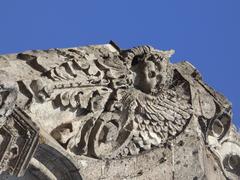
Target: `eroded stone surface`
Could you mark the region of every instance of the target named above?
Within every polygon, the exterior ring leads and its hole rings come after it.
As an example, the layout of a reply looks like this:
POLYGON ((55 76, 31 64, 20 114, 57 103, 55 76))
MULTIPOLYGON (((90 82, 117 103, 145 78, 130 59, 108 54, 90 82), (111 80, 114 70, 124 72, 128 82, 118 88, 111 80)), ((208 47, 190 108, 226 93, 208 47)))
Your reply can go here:
POLYGON ((26 175, 17 179, 86 179, 167 179, 238 179, 240 175, 240 137, 235 127, 231 123, 232 112, 231 105, 226 98, 204 83, 200 74, 195 67, 186 61, 174 64, 169 61, 174 51, 161 51, 148 46, 142 46, 126 50, 120 50, 114 43, 110 44, 63 49, 40 50, 0 56, 0 109, 1 137, 0 169, 3 173, 2 179, 15 179, 7 174, 18 176, 26 175), (14 133, 6 134, 11 128, 14 133))

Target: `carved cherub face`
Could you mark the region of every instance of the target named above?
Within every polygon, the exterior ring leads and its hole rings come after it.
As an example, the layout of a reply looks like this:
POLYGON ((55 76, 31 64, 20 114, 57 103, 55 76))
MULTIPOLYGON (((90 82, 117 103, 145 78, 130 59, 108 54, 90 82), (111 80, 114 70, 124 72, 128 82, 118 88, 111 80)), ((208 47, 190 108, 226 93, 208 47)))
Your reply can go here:
POLYGON ((156 75, 157 75, 155 64, 151 61, 145 61, 144 63, 143 61, 142 68, 140 69, 142 76, 141 80, 143 80, 139 83, 141 84, 141 88, 144 92, 149 93, 155 88, 157 83, 157 79, 156 75))
POLYGON ((161 60, 157 55, 149 54, 138 60, 138 62, 134 65, 133 66, 133 71, 135 71, 136 75, 134 86, 146 93, 151 93, 162 86, 166 83, 167 74, 168 60, 161 60))

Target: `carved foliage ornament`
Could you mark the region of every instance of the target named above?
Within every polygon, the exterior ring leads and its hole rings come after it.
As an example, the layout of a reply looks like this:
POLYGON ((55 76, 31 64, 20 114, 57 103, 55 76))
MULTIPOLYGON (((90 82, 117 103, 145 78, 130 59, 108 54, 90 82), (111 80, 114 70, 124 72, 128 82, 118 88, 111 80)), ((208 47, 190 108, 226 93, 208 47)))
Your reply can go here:
POLYGON ((38 137, 36 128, 30 123, 31 119, 40 127, 49 134, 67 151, 79 156, 83 155, 100 159, 117 159, 140 154, 147 151, 165 146, 183 132, 190 122, 197 119, 204 139, 211 152, 215 155, 226 176, 230 177, 237 174, 240 153, 238 144, 234 144, 235 150, 229 152, 224 150, 226 143, 230 143, 231 105, 226 99, 203 82, 199 73, 190 63, 186 62, 171 64, 169 60, 174 51, 161 51, 148 46, 142 46, 126 50, 121 50, 114 44, 102 46, 92 46, 83 48, 61 49, 46 50, 46 56, 36 53, 20 54, 16 57, 22 60, 39 75, 29 79, 19 80, 14 86, 7 83, 0 83, 0 98, 1 142, 1 171, 9 170, 12 174, 18 175, 20 171, 17 164, 13 166, 18 158, 23 159, 23 157, 30 158, 36 147, 38 137), (17 144, 20 137, 24 140, 21 144, 17 144), (31 154, 24 154, 27 150, 31 154), (18 107, 13 106, 16 102, 18 107), (51 62, 48 57, 52 57, 51 62))

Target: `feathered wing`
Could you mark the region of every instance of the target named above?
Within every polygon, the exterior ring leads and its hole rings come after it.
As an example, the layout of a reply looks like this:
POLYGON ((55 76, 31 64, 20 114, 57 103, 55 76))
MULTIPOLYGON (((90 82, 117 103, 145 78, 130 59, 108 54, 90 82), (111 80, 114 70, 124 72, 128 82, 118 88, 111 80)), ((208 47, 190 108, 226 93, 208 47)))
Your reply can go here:
POLYGON ((152 99, 146 98, 143 101, 143 98, 138 98, 139 109, 136 113, 134 124, 134 132, 133 141, 132 141, 134 145, 131 145, 132 149, 135 149, 135 151, 148 150, 155 146, 158 146, 167 141, 167 139, 177 136, 180 132, 184 130, 190 119, 192 113, 191 109, 191 105, 187 103, 166 94, 161 94, 161 95, 152 99))

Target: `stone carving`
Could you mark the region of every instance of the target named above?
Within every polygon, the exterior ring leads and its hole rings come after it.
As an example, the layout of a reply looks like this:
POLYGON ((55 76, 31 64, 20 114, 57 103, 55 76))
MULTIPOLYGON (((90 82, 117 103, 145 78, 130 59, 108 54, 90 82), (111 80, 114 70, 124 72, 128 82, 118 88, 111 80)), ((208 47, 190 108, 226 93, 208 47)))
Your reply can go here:
POLYGON ((14 108, 16 99, 17 99, 17 92, 18 92, 16 83, 12 82, 3 82, 7 80, 7 76, 5 72, 4 71, 0 71, 0 125, 1 127, 4 123, 6 119, 12 112, 14 108))
POLYGON ((0 168, 1 172, 6 171, 10 174, 18 176, 23 176, 28 166, 28 164, 32 157, 35 151, 38 144, 38 131, 29 119, 27 115, 19 109, 15 108, 10 116, 6 120, 5 124, 1 127, 0 131, 1 149, 1 161, 0 168))
MULTIPOLYGON (((184 137, 202 142, 200 146, 207 147, 207 153, 202 149, 202 156, 209 153, 212 158, 211 162, 216 162, 219 168, 216 172, 223 173, 217 177, 235 179, 240 177, 240 142, 238 133, 231 123, 231 104, 220 94, 204 83, 200 74, 195 67, 186 61, 174 64, 170 63, 170 59, 175 51, 161 51, 149 46, 141 46, 126 50, 121 50, 112 42, 106 45, 64 49, 53 49, 42 51, 30 51, 11 56, 1 56, 0 60, 13 59, 15 61, 5 61, 9 64, 0 69, 0 103, 1 137, 1 157, 0 170, 18 176, 22 176, 29 163, 50 179, 57 179, 59 173, 47 169, 49 165, 38 156, 30 160, 37 147, 38 139, 38 127, 40 131, 40 144, 46 144, 57 150, 72 161, 78 169, 77 158, 81 162, 84 157, 92 159, 98 162, 118 162, 127 159, 139 158, 156 151, 161 153, 164 149, 171 154, 171 163, 173 168, 167 171, 171 172, 171 178, 184 179, 176 169, 178 165, 175 161, 175 145, 182 146, 184 140, 183 135, 187 135, 188 130, 192 132, 191 137, 184 137), (22 68, 23 72, 13 72, 11 68, 17 65, 22 68), (11 142, 5 132, 10 132, 11 142)), ((192 178, 214 177, 209 172, 199 170, 200 175, 192 178)), ((159 162, 161 163, 168 162, 169 158, 164 155, 159 162)), ((80 168, 80 173, 86 172, 80 168)), ((87 180, 91 176, 85 175, 87 180)), ((145 175, 137 173, 140 177, 145 175)), ((96 174, 94 178, 100 178, 96 174)), ((109 179, 115 177, 109 175, 109 179)))

